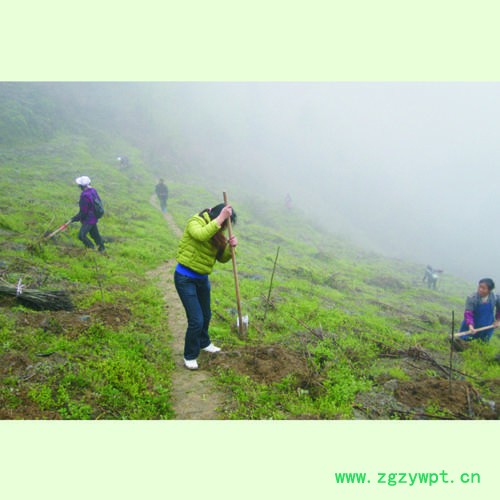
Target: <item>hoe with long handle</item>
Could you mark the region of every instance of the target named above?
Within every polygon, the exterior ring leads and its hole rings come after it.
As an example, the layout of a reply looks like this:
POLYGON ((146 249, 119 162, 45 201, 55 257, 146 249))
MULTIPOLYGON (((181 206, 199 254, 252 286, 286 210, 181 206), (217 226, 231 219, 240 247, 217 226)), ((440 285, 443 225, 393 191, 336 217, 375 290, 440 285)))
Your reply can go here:
MULTIPOLYGON (((235 286, 236 296, 238 315, 238 334, 240 338, 246 337, 248 322, 248 317, 243 318, 241 308, 241 303, 237 269, 235 253, 235 249, 231 245, 231 253, 235 286)), ((230 217, 227 219, 228 223, 228 230, 230 239, 233 236, 231 219, 230 217)), ((227 194, 224 190, 223 194, 224 204, 227 205, 228 203, 227 194)))
POLYGON ((60 232, 66 229, 72 222, 71 218, 70 220, 69 220, 54 231, 44 236, 44 239, 47 240, 51 238, 60 232))
POLYGON ((475 329, 475 330, 473 333, 469 331, 462 332, 456 333, 455 332, 454 337, 462 337, 468 335, 473 335, 478 332, 479 332, 493 328, 497 328, 495 324, 491 324, 493 325, 486 326, 479 328, 475 329))

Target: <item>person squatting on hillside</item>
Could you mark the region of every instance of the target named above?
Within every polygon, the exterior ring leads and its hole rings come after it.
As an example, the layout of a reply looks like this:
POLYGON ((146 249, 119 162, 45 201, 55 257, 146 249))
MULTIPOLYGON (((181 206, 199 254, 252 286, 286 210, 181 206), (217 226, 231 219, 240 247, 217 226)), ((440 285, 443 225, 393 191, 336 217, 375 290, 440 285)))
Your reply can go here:
POLYGON ((464 319, 460 328, 460 332, 470 331, 471 334, 460 338, 467 341, 475 339, 480 339, 488 343, 493 333, 494 328, 475 333, 475 329, 495 324, 495 328, 499 326, 500 322, 500 296, 493 293, 495 285, 492 279, 488 278, 484 278, 479 281, 477 291, 473 294, 467 297, 465 305, 464 319))
POLYGON ((221 351, 211 341, 208 331, 211 315, 211 288, 209 278, 216 261, 224 263, 231 259, 231 247, 236 247, 238 243, 237 239, 234 235, 228 240, 223 233, 227 226, 227 219, 231 218, 232 223, 236 223, 236 214, 230 205, 220 204, 210 209, 206 209, 189 219, 179 245, 177 255, 177 265, 174 275, 175 286, 186 312, 188 324, 185 336, 184 355, 184 365, 189 369, 194 370, 198 368, 197 359, 201 349, 211 353, 221 351))
POLYGON ((166 214, 167 209, 168 187, 164 184, 164 180, 163 179, 159 179, 159 181, 155 188, 155 191, 158 198, 160 202, 161 211, 166 214))
POLYGON ((117 158, 118 163, 119 161, 121 167, 128 167, 131 165, 127 156, 120 156, 118 157, 117 158))
POLYGON ((428 288, 436 289, 439 276, 443 271, 441 270, 436 270, 432 268, 429 264, 426 268, 423 279, 423 283, 427 281, 427 284, 428 288))
POLYGON ((90 186, 91 181, 89 177, 85 176, 81 176, 74 181, 79 185, 81 192, 79 203, 80 210, 78 214, 71 219, 72 222, 81 221, 81 226, 78 237, 87 248, 96 248, 88 236, 89 234, 95 242, 100 252, 105 251, 104 243, 97 226, 98 216, 97 218, 94 200, 96 199, 101 200, 96 190, 90 186))

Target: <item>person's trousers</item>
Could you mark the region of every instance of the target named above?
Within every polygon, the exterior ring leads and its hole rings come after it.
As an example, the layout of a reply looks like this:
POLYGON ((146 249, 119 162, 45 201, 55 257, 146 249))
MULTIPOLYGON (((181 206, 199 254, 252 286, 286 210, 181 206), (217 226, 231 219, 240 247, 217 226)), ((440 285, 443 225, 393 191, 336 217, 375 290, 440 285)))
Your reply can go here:
POLYGON ((208 331, 211 316, 210 293, 211 288, 208 277, 199 279, 185 276, 175 271, 174 276, 175 286, 186 312, 188 324, 185 336, 184 357, 187 360, 194 360, 199 356, 200 350, 206 347, 211 343, 208 331))
POLYGON ((98 247, 99 251, 104 251, 104 244, 101 236, 98 229, 97 224, 82 224, 79 233, 78 237, 83 243, 87 248, 96 248, 92 242, 89 238, 88 235, 93 239, 98 247))
POLYGON ((164 212, 168 211, 167 210, 167 198, 165 197, 159 197, 161 211, 164 212))

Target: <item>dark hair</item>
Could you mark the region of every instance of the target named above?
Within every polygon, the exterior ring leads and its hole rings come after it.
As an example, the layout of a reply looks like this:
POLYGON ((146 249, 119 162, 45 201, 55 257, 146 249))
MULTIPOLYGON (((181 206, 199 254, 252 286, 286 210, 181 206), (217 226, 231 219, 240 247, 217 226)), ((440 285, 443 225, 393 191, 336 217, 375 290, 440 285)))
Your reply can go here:
MULTIPOLYGON (((212 243, 218 250, 217 254, 217 258, 221 257, 227 245, 227 240, 222 231, 226 228, 227 224, 227 219, 222 226, 220 231, 215 234, 211 239, 212 243)), ((206 212, 209 216, 212 221, 213 220, 218 217, 225 205, 226 204, 222 203, 211 208, 205 209, 199 213, 199 216, 203 217, 206 212)), ((231 217, 232 224, 235 224, 237 220, 236 212, 233 210, 231 217)))
MULTIPOLYGON (((222 203, 211 208, 205 209, 198 215, 203 216, 204 213, 208 213, 209 216, 211 220, 213 220, 219 216, 222 210, 225 206, 225 205, 226 204, 222 203)), ((230 216, 232 224, 236 224, 237 220, 237 215, 233 208, 231 218, 230 216)))
POLYGON ((491 291, 495 288, 495 284, 493 280, 489 278, 484 278, 480 280, 479 279, 479 284, 485 283, 488 288, 490 292, 491 291))

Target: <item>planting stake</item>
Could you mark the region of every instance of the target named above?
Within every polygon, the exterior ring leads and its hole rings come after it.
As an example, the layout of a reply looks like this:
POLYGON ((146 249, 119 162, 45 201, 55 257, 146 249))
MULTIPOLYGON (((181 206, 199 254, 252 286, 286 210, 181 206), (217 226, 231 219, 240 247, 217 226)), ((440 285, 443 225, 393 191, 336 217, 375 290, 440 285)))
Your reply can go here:
POLYGON ((272 273, 270 283, 266 304, 264 316, 264 322, 266 319, 267 313, 271 294, 272 290, 273 281, 277 263, 278 258, 280 249, 278 245, 276 256, 274 262, 273 270, 272 273))
POLYGON ((449 391, 451 395, 452 389, 452 381, 453 367, 452 369, 453 353, 454 334, 455 326, 455 321, 454 310, 452 310, 452 314, 451 335, 450 349, 449 362, 449 391))

